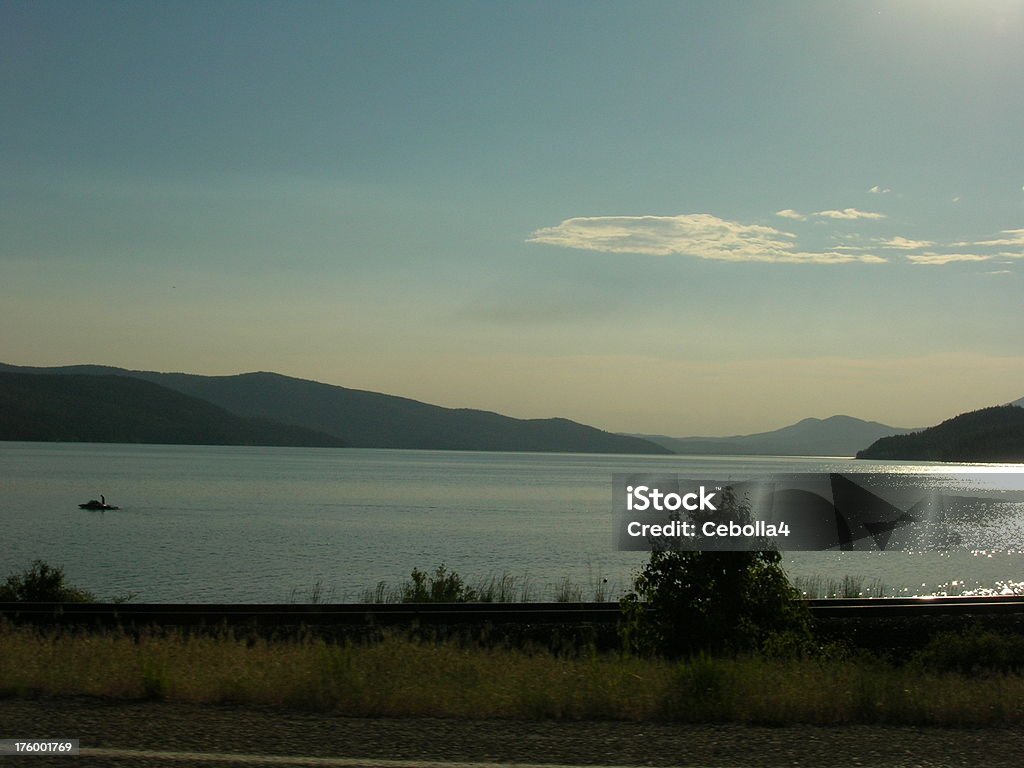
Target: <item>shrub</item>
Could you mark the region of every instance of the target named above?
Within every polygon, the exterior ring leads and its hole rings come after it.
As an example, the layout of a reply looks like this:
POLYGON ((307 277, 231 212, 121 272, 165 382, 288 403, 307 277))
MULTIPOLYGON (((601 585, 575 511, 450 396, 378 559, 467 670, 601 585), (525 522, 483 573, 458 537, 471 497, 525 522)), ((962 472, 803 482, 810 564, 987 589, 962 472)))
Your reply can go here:
POLYGON ((77 603, 94 602, 96 598, 88 591, 67 585, 64 580, 63 568, 51 566, 41 560, 35 560, 29 570, 8 576, 4 584, 0 586, 0 602, 73 602, 77 603))
MULTIPOLYGON (((675 658, 704 653, 736 653, 762 649, 770 638, 783 634, 787 636, 786 646, 798 649, 811 647, 809 613, 798 603, 799 593, 790 583, 781 565, 781 555, 776 551, 688 551, 672 548, 655 547, 648 562, 634 578, 633 590, 621 600, 624 616, 622 627, 624 644, 629 651, 675 658)), ((698 526, 709 519, 719 522, 734 520, 742 524, 751 520, 749 504, 738 499, 730 488, 724 488, 718 511, 700 519, 692 515, 698 526)))
POLYGON ((476 590, 469 588, 456 572, 448 572, 445 565, 441 564, 437 568, 432 576, 416 568, 412 571, 411 580, 402 585, 402 602, 473 602, 479 599, 476 590))

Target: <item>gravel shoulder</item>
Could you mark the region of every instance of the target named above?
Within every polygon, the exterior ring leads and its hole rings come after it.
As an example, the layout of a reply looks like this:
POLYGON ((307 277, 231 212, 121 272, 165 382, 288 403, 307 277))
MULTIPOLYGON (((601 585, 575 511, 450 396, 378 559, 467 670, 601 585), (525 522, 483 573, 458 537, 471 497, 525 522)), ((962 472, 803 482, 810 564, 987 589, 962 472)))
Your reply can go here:
MULTIPOLYGON (((543 763, 583 765, 800 766, 1020 766, 1024 760, 1024 729, 980 729, 976 730, 892 728, 882 726, 765 728, 740 726, 699 726, 652 723, 479 721, 434 719, 366 719, 248 707, 114 701, 81 697, 0 700, 0 738, 80 738, 81 746, 165 751, 505 763, 543 763)), ((12 763, 33 765, 188 765, 180 762, 82 757, 4 758, 12 763)))

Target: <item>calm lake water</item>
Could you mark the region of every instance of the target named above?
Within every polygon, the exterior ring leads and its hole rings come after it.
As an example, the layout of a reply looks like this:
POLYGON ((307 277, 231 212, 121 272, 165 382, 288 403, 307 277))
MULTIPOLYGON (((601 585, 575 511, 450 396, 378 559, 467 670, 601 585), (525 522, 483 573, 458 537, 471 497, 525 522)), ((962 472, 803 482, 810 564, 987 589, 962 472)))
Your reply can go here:
MULTIPOLYGON (((650 472, 736 480, 773 474, 805 472, 895 471, 922 474, 970 470, 949 465, 854 462, 849 459, 777 457, 668 457, 334 449, 24 443, 0 443, 0 576, 27 568, 35 558, 64 567, 70 583, 89 589, 103 599, 131 593, 136 602, 284 602, 301 599, 319 583, 327 600, 354 601, 381 580, 397 585, 416 567, 430 571, 443 562, 473 582, 505 573, 530 586, 536 599, 549 599, 566 578, 586 590, 606 579, 613 592, 623 589, 647 555, 612 550, 611 483, 614 473, 650 472), (86 512, 76 505, 103 493, 120 511, 86 512)), ((1024 556, 1000 554, 812 553, 787 555, 787 568, 794 577, 881 579, 892 593, 916 594, 991 588, 1024 581, 1024 556)), ((1023 472, 1022 465, 1009 465, 1003 471, 1023 472)))

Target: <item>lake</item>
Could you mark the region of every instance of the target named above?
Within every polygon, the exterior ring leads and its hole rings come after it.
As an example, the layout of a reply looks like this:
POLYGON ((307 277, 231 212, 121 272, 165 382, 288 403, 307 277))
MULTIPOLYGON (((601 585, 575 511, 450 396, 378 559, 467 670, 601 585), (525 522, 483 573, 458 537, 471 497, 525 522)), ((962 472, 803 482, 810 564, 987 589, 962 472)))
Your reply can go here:
MULTIPOLYGON (((612 476, 617 473, 663 473, 736 480, 780 473, 878 471, 924 474, 991 469, 1021 473, 1023 466, 990 467, 864 462, 840 458, 725 456, 631 456, 340 449, 31 443, 0 442, 0 577, 26 569, 37 558, 64 567, 68 581, 106 599, 131 594, 135 602, 285 602, 309 596, 318 584, 323 600, 352 602, 381 580, 397 586, 415 567, 431 571, 442 562, 472 583, 507 574, 539 599, 551 599, 565 579, 582 587, 586 597, 605 580, 614 593, 628 586, 631 573, 646 560, 647 554, 612 550, 612 476), (80 510, 77 505, 103 494, 121 510, 102 512, 80 510)), ((1015 554, 803 552, 786 555, 787 570, 796 577, 880 579, 893 594, 923 594, 996 588, 1024 581, 1024 556, 1015 554)))

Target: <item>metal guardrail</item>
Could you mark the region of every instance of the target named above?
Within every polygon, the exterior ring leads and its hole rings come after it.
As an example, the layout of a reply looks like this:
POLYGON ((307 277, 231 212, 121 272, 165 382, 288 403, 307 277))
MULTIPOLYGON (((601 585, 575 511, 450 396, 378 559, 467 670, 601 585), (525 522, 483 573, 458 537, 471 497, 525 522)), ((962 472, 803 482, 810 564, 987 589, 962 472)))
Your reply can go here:
POLYGON ((960 613, 988 614, 995 613, 1024 613, 1024 596, 1012 595, 996 595, 985 597, 870 597, 834 598, 822 600, 804 600, 815 616, 867 615, 950 615, 960 613))
POLYGON ((970 614, 987 615, 999 613, 1024 613, 1024 596, 1008 595, 1009 596, 958 597, 852 598, 821 599, 804 601, 815 616, 826 617, 890 615, 894 616, 970 614))
POLYGON ((120 624, 181 626, 246 625, 289 627, 308 626, 400 625, 413 623, 441 625, 472 624, 562 624, 615 623, 619 615, 619 605, 612 603, 424 603, 374 604, 200 604, 0 603, 0 615, 14 621, 27 620, 39 623, 56 623, 106 625, 120 624))
MULTIPOLYGON (((0 616, 13 621, 103 626, 115 625, 212 626, 222 624, 273 627, 427 624, 444 625, 475 624, 614 624, 621 616, 618 603, 407 603, 385 604, 274 604, 68 603, 0 603, 0 616)), ((970 614, 1024 613, 1024 597, 1012 596, 989 597, 845 598, 809 600, 804 601, 814 616, 836 618, 970 614)))

